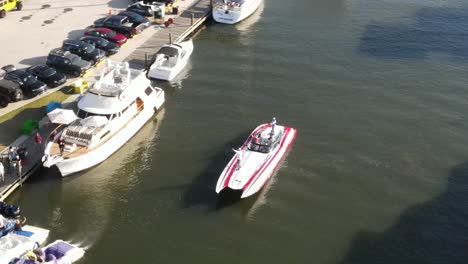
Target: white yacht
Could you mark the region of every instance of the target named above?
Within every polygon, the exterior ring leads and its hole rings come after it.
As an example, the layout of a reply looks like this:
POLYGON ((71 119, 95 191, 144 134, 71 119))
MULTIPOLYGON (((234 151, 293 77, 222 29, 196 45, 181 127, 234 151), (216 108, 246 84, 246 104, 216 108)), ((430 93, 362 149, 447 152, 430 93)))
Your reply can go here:
POLYGON ((215 21, 221 23, 230 24, 234 24, 239 22, 250 16, 261 4, 262 0, 213 0, 212 9, 212 15, 215 21))
POLYGON ((148 73, 149 78, 159 79, 169 81, 173 80, 184 68, 187 64, 190 56, 194 50, 193 41, 190 39, 183 42, 163 45, 159 51, 155 55, 155 60, 150 66, 148 73))
POLYGON ((121 147, 140 130, 145 123, 161 108, 165 101, 164 92, 161 88, 152 86, 144 71, 130 69, 127 62, 115 62, 108 59, 98 80, 94 85, 78 102, 78 119, 72 122, 54 136, 53 140, 47 144, 43 158, 43 166, 48 167, 56 166, 62 175, 66 176, 89 168, 101 163, 121 147), (62 142, 62 151, 59 149, 62 142))

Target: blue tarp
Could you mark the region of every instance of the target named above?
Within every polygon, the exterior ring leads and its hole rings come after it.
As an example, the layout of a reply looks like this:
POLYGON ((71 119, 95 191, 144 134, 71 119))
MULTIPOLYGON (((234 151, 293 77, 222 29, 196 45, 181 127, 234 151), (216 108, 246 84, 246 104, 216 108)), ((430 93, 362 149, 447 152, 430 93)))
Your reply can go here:
POLYGON ((54 101, 51 101, 46 107, 46 113, 48 113, 52 111, 57 108, 62 108, 62 104, 54 101))

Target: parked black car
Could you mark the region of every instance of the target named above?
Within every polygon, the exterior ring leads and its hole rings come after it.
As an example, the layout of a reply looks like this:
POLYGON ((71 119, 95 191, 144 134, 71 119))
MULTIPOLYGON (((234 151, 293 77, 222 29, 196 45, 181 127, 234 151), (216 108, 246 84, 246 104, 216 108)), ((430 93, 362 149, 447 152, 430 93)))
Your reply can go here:
POLYGON ((142 16, 148 17, 152 17, 154 16, 154 12, 151 7, 142 5, 138 3, 134 3, 126 8, 126 10, 140 14, 142 16))
POLYGON ((109 56, 117 53, 120 49, 119 45, 115 43, 109 41, 103 38, 94 36, 84 36, 79 39, 79 40, 94 46, 95 47, 101 49, 105 51, 107 56, 109 56))
POLYGON ((128 38, 130 38, 135 35, 141 33, 145 26, 140 23, 132 23, 128 17, 118 15, 114 15, 99 19, 94 22, 94 27, 98 28, 102 27, 111 29, 123 34, 128 38))
POLYGON ((63 40, 62 50, 67 51, 69 51, 74 54, 79 56, 83 59, 88 61, 93 65, 101 61, 105 57, 106 53, 102 50, 98 48, 95 48, 94 46, 79 40, 65 40, 64 42, 63 40))
POLYGON ((0 80, 0 107, 6 107, 10 102, 14 102, 19 101, 23 99, 23 93, 20 88, 19 84, 16 83, 12 81, 6 80, 0 80))
POLYGON ((62 73, 58 73, 55 69, 43 64, 42 65, 38 65, 32 66, 26 69, 26 71, 36 76, 37 76, 37 78, 45 83, 50 87, 56 87, 61 85, 65 83, 67 79, 66 75, 62 73))
POLYGON ((73 54, 68 51, 63 51, 60 47, 52 50, 48 55, 46 63, 49 67, 54 67, 57 71, 74 75, 76 78, 87 72, 92 66, 90 62, 83 60, 77 55, 73 54))
POLYGON ((117 15, 122 16, 124 16, 128 17, 131 23, 138 23, 142 24, 145 28, 149 26, 150 24, 150 23, 149 19, 146 18, 135 12, 129 11, 122 11, 117 15))
POLYGON ((5 80, 9 80, 19 84, 23 94, 28 96, 33 97, 42 93, 46 91, 47 87, 45 83, 37 79, 37 77, 31 74, 24 70, 19 69, 15 69, 11 64, 2 68, 6 73, 4 77, 5 80))

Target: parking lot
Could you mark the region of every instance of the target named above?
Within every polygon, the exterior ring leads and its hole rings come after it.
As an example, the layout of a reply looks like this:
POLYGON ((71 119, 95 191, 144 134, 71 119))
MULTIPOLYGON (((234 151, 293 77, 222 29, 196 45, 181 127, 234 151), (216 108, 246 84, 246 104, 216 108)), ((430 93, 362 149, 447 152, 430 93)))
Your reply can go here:
POLYGON ((131 1, 129 0, 97 0, 89 1, 83 0, 79 1, 67 0, 24 0, 23 7, 21 11, 14 10, 7 13, 6 17, 0 20, 2 36, 0 45, 1 49, 0 65, 12 64, 18 67, 24 66, 28 66, 44 62, 49 51, 53 48, 60 47, 63 40, 69 38, 75 38, 79 36, 83 33, 83 29, 92 24, 94 20, 107 15, 110 9, 115 9, 117 10, 126 8, 131 1))

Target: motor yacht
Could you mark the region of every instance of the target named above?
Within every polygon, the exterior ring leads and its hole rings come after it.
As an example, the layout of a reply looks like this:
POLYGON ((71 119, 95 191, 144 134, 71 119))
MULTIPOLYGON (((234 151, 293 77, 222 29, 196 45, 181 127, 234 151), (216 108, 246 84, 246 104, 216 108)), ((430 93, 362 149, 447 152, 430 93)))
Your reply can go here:
POLYGON ((220 193, 223 189, 228 188, 234 190, 242 190, 241 199, 252 195, 259 191, 268 181, 291 145, 296 135, 296 129, 289 127, 276 125, 275 122, 260 125, 252 132, 243 145, 239 148, 234 150, 236 153, 224 169, 217 182, 216 188, 216 192, 220 193))
POLYGON ((98 80, 93 86, 78 102, 77 119, 53 133, 52 140, 47 143, 42 161, 44 167, 56 166, 62 175, 66 176, 92 167, 104 161, 121 147, 140 130, 143 126, 163 105, 165 100, 164 91, 160 88, 152 86, 144 71, 131 69, 127 62, 116 62, 107 60, 98 80))
POLYGON ((234 24, 239 22, 250 16, 261 4, 262 0, 214 0, 212 6, 212 15, 215 21, 221 23, 230 24, 234 24))
POLYGON ((155 58, 154 62, 150 66, 148 73, 148 77, 151 78, 169 81, 173 80, 184 68, 187 64, 190 56, 194 50, 193 41, 190 39, 183 42, 163 45, 159 51, 155 54, 155 58))

